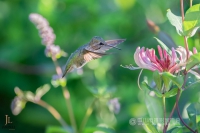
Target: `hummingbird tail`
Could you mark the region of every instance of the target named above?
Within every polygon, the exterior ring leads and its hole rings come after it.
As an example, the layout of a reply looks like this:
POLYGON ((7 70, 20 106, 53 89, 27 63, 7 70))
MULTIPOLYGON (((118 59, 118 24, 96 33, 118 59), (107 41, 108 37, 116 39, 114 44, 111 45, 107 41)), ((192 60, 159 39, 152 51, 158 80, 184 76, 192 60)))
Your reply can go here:
POLYGON ((73 66, 66 66, 65 70, 63 72, 62 78, 66 76, 67 73, 72 71, 73 70, 73 66))
POLYGON ((67 72, 67 71, 63 73, 62 78, 64 78, 67 72))

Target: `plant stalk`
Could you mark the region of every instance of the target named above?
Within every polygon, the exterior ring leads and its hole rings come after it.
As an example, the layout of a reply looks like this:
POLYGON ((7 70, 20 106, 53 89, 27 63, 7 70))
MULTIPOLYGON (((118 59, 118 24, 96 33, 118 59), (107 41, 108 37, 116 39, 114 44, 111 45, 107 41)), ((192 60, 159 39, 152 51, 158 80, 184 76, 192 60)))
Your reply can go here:
POLYGON ((175 110, 180 97, 180 89, 178 89, 177 96, 176 97, 176 101, 173 108, 171 112, 168 120, 164 128, 163 133, 165 131, 166 132, 171 119, 173 114, 175 110))
POLYGON ((177 107, 176 107, 178 115, 180 119, 184 126, 188 128, 192 133, 197 133, 187 125, 183 120, 181 116, 180 111, 178 106, 178 102, 177 104, 177 107))
POLYGON ((95 98, 92 102, 88 108, 84 117, 81 123, 80 129, 79 132, 81 133, 83 130, 89 118, 93 111, 93 107, 95 103, 97 100, 97 98, 95 98))
POLYGON ((74 115, 72 107, 70 98, 70 94, 67 88, 68 87, 62 87, 63 94, 65 99, 66 99, 66 103, 69 115, 70 119, 70 121, 73 127, 74 127, 75 133, 77 133, 77 127, 74 115))
POLYGON ((192 7, 192 4, 193 0, 190 0, 190 7, 192 7))
MULTIPOLYGON (((182 25, 183 27, 184 17, 184 7, 183 0, 180 0, 181 11, 182 21, 182 25)), ((187 60, 189 57, 189 49, 188 45, 187 38, 188 37, 184 36, 184 41, 185 47, 187 54, 187 60)))
POLYGON ((162 97, 163 102, 163 106, 164 116, 164 122, 163 129, 163 133, 166 133, 165 129, 165 125, 166 113, 166 107, 165 100, 165 96, 162 97))
MULTIPOLYGON (((75 133, 77 133, 77 127, 73 111, 70 99, 70 94, 66 86, 64 88, 62 85, 62 90, 64 98, 65 98, 68 111, 69 114, 70 122, 72 125, 75 131, 75 133)), ((56 72, 58 76, 62 76, 62 70, 57 61, 56 57, 52 56, 52 60, 55 66, 56 72)))
POLYGON ((69 127, 61 116, 55 108, 54 108, 50 105, 44 101, 42 100, 40 100, 36 102, 34 101, 30 101, 41 106, 47 109, 54 117, 68 132, 72 132, 71 131, 70 127, 69 127))

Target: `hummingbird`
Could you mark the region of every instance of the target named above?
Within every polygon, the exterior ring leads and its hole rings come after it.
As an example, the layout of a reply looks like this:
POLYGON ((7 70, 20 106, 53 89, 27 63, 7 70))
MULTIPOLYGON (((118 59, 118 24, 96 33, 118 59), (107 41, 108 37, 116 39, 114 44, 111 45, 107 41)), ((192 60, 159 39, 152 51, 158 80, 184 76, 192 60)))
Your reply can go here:
POLYGON ((107 55, 109 55, 105 53, 105 52, 110 49, 113 48, 120 50, 116 45, 117 45, 125 41, 125 39, 117 39, 104 41, 101 37, 96 36, 92 38, 90 42, 80 47, 74 52, 72 53, 68 59, 64 69, 62 77, 63 77, 69 72, 74 71, 72 70, 81 68, 87 63, 95 59, 101 58, 102 56, 107 55))

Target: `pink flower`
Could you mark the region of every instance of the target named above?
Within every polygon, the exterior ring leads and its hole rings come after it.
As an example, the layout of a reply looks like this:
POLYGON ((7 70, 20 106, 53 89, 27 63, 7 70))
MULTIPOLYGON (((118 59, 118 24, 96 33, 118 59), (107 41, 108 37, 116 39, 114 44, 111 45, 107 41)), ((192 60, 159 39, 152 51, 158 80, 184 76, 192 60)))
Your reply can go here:
MULTIPOLYGON (((176 49, 177 52, 180 56, 180 61, 183 62, 181 63, 186 62, 187 58, 187 54, 186 56, 187 53, 185 48, 180 46, 176 49)), ((194 54, 198 53, 197 49, 194 47, 193 50, 193 52, 190 51, 189 53, 189 57, 194 54)))
MULTIPOLYGON (((137 48, 135 53, 134 54, 134 59, 139 68, 146 69, 148 69, 152 71, 158 70, 160 72, 165 72, 176 73, 180 71, 182 66, 183 67, 184 67, 186 63, 186 52, 185 48, 181 47, 179 47, 175 50, 173 47, 171 50, 171 54, 167 53, 167 51, 163 49, 158 45, 158 51, 160 58, 158 58, 155 54, 155 50, 153 49, 145 49, 143 46, 140 50, 140 47, 137 48), (178 52, 178 57, 177 55, 178 52)), ((192 53, 196 54, 197 52, 196 47, 195 49, 194 47, 193 52, 194 53, 190 52, 190 55, 194 54, 192 53)), ((136 69, 135 67, 132 68, 136 69)))
POLYGON ((36 27, 39 31, 40 36, 42 39, 42 43, 45 45, 50 45, 54 44, 54 41, 56 37, 54 33, 52 28, 49 26, 49 22, 42 16, 39 14, 35 13, 31 13, 29 16, 30 21, 36 25, 36 27))

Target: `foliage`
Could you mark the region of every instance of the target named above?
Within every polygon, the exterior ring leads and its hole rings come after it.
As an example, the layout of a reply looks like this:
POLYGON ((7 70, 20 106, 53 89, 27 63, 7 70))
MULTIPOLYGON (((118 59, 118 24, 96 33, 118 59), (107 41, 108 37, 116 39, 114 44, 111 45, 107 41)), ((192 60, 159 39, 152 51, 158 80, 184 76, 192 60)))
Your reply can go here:
MULTIPOLYGON (((13 1, 9 1, 1 0, 0 5, 0 74, 1 81, 0 84, 0 123, 5 124, 5 115, 8 115, 15 126, 16 132, 44 132, 48 133, 57 132, 74 132, 74 126, 69 115, 70 111, 66 105, 66 99, 70 95, 70 100, 77 127, 80 129, 83 119, 87 120, 82 129, 82 133, 97 132, 104 132, 109 133, 120 132, 162 132, 163 128, 163 121, 155 125, 147 122, 142 125, 132 125, 128 123, 131 118, 136 118, 140 119, 145 118, 150 119, 154 117, 162 117, 164 116, 161 98, 166 97, 166 119, 173 108, 180 87, 182 87, 181 94, 179 101, 179 107, 182 113, 187 112, 188 116, 183 120, 193 129, 199 131, 200 124, 199 113, 199 84, 198 65, 200 60, 198 54, 191 55, 185 64, 181 62, 180 64, 183 69, 176 74, 164 72, 144 70, 140 76, 138 81, 143 91, 139 90, 137 86, 137 79, 138 71, 131 71, 124 69, 119 65, 133 63, 133 54, 138 45, 151 48, 155 48, 158 44, 171 55, 171 47, 177 48, 177 44, 184 47, 183 36, 187 36, 188 40, 189 48, 195 47, 199 52, 199 31, 197 30, 199 26, 199 0, 193 0, 193 5, 190 9, 188 2, 184 2, 185 20, 182 25, 181 15, 174 15, 180 12, 179 1, 163 1, 151 0, 147 2, 144 0, 129 0, 125 1, 121 0, 105 1, 76 1, 70 0, 66 1, 46 0, 36 1, 32 0, 28 1, 23 0, 13 1), (54 67, 51 59, 54 54, 48 51, 54 50, 56 62, 60 65, 60 70, 64 66, 71 53, 81 46, 89 42, 93 36, 100 36, 106 40, 122 38, 127 39, 124 43, 119 45, 121 50, 111 50, 109 55, 97 60, 92 61, 84 66, 83 68, 68 74, 66 78, 61 78, 54 67), (48 24, 53 30, 53 34, 56 35, 53 43, 53 47, 48 47, 42 42, 44 46, 41 45, 40 35, 43 40, 42 31, 39 34, 35 27, 29 22, 28 18, 30 13, 35 13, 39 14, 48 20, 48 24), (181 36, 178 36, 173 26, 175 26, 181 36), (186 107, 186 100, 191 106, 186 107), (55 119, 60 115, 63 119, 55 119), (187 72, 187 79, 183 75, 187 72), (52 116, 52 109, 55 114, 52 116), (64 91, 67 87, 68 92, 64 91), (187 71, 183 70, 185 66, 187 71), (63 120, 66 124, 62 124, 63 120), (168 8, 172 9, 167 11, 168 8)), ((172 119, 168 128, 168 132, 191 132, 179 121, 174 124, 172 119)), ((11 132, 6 129, 0 129, 0 132, 11 132)), ((125 66, 133 69, 135 65, 125 66)), ((173 118, 179 117, 174 114, 173 118)))

